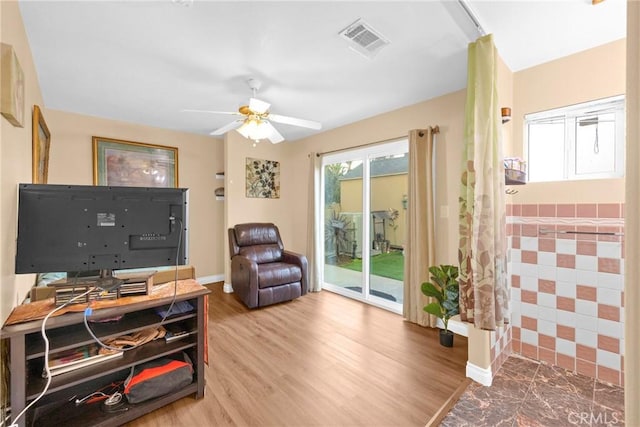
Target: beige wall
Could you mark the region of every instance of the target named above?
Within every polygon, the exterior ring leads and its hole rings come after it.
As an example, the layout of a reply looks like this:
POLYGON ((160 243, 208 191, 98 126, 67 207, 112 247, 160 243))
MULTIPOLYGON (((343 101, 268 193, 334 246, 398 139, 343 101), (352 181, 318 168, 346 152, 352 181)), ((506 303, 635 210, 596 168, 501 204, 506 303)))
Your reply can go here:
POLYGON ((306 196, 309 183, 309 166, 308 153, 313 152, 326 152, 376 142, 406 137, 411 129, 424 128, 430 125, 439 125, 440 133, 436 138, 437 180, 438 184, 436 194, 436 263, 457 263, 457 201, 459 189, 458 185, 461 168, 461 155, 465 91, 459 91, 447 95, 377 116, 292 143, 286 147, 296 178, 290 189, 297 195, 304 195, 304 199, 292 206, 294 233, 293 245, 298 251, 306 252, 307 231, 307 207, 306 196))
POLYGON ((215 200, 214 189, 222 184, 215 178, 215 173, 222 170, 224 162, 223 143, 221 139, 100 118, 47 109, 44 113, 52 138, 49 173, 49 184, 74 184, 93 185, 92 136, 178 147, 179 174, 178 179, 180 187, 189 188, 189 235, 189 263, 195 267, 197 277, 202 278, 223 273, 225 267, 222 263, 223 249, 224 212, 222 203, 215 200))
MULTIPOLYGON (((625 40, 623 39, 515 73, 514 79, 513 136, 513 155, 523 157, 523 118, 525 114, 556 108, 625 93, 625 40)), ((588 180, 568 182, 532 183, 516 189, 520 192, 507 202, 520 203, 603 203, 624 201, 624 179, 610 179, 608 180, 588 180)))
MULTIPOLYGON (((294 175, 294 162, 287 157, 287 145, 296 143, 285 141, 279 144, 272 144, 266 141, 260 142, 254 147, 253 142, 246 139, 233 130, 225 135, 225 199, 224 203, 225 216, 224 253, 225 283, 230 284, 230 265, 226 229, 240 223, 253 222, 272 222, 278 226, 285 248, 292 250, 294 228, 291 220, 292 212, 302 204, 306 207, 307 201, 305 187, 302 192, 298 192, 296 184, 301 181, 306 183, 306 175, 302 177, 294 175), (276 161, 280 162, 280 198, 275 199, 255 198, 246 198, 245 176, 246 158, 253 158, 276 161)), ((308 164, 306 157, 303 161, 308 164)))
POLYGON ((4 118, 0 116, 0 243, 0 321, 3 323, 10 313, 13 307, 22 302, 33 282, 35 275, 14 275, 15 245, 17 222, 17 184, 23 182, 31 183, 31 123, 33 104, 43 107, 43 101, 30 49, 17 2, 3 0, 0 4, 0 41, 13 46, 25 77, 25 111, 23 128, 15 127, 4 118))

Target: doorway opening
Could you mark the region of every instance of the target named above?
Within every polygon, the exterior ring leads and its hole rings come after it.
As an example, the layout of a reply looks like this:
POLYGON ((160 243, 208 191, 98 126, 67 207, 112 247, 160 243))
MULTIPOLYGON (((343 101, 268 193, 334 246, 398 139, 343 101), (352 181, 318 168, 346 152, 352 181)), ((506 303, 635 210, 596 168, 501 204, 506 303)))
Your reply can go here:
POLYGON ((322 160, 322 184, 321 223, 325 240, 323 259, 323 288, 359 300, 384 308, 397 313, 402 313, 404 268, 404 244, 406 236, 408 178, 408 141, 403 139, 373 146, 325 155, 322 160))

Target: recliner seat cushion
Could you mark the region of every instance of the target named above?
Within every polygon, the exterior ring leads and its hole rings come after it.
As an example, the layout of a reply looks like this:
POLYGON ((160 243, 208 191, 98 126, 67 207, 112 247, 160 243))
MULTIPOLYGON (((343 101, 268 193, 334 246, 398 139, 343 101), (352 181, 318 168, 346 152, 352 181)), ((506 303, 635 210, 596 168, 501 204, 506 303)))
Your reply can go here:
POLYGON ((301 281, 302 277, 302 272, 300 267, 296 265, 278 262, 272 262, 258 265, 258 287, 262 289, 301 281))

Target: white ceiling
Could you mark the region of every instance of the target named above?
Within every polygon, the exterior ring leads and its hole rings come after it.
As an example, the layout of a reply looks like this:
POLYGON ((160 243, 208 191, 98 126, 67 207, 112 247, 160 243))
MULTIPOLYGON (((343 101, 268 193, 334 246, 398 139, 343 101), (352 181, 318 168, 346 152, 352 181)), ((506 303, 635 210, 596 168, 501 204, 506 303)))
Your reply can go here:
MULTIPOLYGON (((184 109, 235 111, 252 95, 245 81, 251 76, 264 82, 257 97, 272 104, 272 113, 320 121, 327 130, 461 89, 466 85, 466 45, 478 35, 456 1, 324 1, 186 1, 189 7, 170 0, 144 1, 20 1, 20 5, 46 107, 54 109, 194 133, 205 134, 231 121, 231 116, 180 112, 184 109), (351 50, 338 32, 360 17, 392 42, 370 60, 351 50)), ((592 7, 591 0, 511 1, 467 0, 486 33, 493 33, 498 51, 513 72, 625 37, 626 31, 626 0, 609 0, 592 7)), ((277 127, 287 140, 295 140, 319 132, 278 123, 277 127)))

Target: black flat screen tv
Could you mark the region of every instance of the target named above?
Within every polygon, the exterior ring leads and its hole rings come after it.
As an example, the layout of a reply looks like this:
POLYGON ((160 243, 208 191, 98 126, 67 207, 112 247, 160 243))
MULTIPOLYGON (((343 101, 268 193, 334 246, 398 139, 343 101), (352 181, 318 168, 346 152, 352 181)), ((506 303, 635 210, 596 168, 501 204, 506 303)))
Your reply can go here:
POLYGON ((109 272, 113 270, 187 264, 187 220, 188 190, 181 188, 162 188, 29 184, 19 184, 17 249, 15 265, 15 273, 78 272, 99 270, 109 272))

